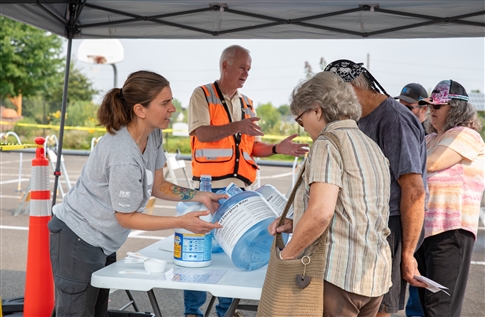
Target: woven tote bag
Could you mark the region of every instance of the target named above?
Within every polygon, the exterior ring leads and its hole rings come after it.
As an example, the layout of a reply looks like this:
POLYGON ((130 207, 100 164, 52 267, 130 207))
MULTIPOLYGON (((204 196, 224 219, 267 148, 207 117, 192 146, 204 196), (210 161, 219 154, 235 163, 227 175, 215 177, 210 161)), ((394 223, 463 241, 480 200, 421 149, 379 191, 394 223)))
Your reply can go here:
MULTIPOLYGON (((278 252, 284 248, 284 242, 281 233, 276 233, 271 249, 270 258, 259 304, 257 312, 257 317, 265 317, 276 316, 280 317, 317 316, 323 316, 323 280, 325 268, 326 254, 326 240, 328 233, 328 226, 325 231, 307 250, 301 259, 287 260, 280 260, 278 252), (305 288, 298 285, 304 285, 309 278, 309 283, 305 288)), ((296 191, 302 181, 302 174, 304 170, 303 168, 297 183, 294 187, 280 219, 279 225, 282 225, 285 218, 290 207, 293 202, 296 191)))
POLYGON ((257 312, 257 317, 269 317, 273 316, 277 317, 322 316, 324 307, 323 298, 324 285, 323 287, 326 253, 326 239, 328 228, 325 232, 316 242, 317 246, 314 252, 310 257, 310 262, 306 267, 305 276, 311 277, 310 283, 303 289, 299 287, 296 281, 298 274, 303 274, 304 266, 301 259, 287 260, 282 260, 279 258, 276 243, 273 243, 270 258, 259 304, 257 312))

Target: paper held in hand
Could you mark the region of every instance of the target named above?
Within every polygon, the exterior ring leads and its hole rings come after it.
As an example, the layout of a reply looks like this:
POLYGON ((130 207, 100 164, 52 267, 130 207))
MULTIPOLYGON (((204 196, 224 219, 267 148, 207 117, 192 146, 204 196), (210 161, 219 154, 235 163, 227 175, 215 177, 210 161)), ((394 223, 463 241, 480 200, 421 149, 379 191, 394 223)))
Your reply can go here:
POLYGON ((423 276, 414 276, 415 279, 428 285, 427 289, 432 292, 435 293, 439 291, 442 291, 449 296, 451 295, 444 289, 448 289, 448 288, 430 279, 423 276))

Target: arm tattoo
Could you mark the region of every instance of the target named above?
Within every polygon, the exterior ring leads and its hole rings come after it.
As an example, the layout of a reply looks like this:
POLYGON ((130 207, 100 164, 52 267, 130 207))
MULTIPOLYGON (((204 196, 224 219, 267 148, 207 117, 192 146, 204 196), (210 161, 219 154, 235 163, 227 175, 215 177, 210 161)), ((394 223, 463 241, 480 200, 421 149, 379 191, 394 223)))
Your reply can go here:
POLYGON ((181 196, 181 200, 189 200, 193 198, 195 196, 197 191, 192 189, 182 187, 178 186, 173 186, 172 192, 175 194, 179 195, 181 196))

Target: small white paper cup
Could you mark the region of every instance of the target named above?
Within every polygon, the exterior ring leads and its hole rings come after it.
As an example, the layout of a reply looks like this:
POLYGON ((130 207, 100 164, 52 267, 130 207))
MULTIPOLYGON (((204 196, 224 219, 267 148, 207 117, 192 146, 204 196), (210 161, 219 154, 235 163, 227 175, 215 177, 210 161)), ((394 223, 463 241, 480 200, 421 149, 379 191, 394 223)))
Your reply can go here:
POLYGON ((158 259, 150 258, 144 262, 144 266, 145 270, 146 271, 150 273, 162 273, 164 272, 166 267, 167 261, 158 259))

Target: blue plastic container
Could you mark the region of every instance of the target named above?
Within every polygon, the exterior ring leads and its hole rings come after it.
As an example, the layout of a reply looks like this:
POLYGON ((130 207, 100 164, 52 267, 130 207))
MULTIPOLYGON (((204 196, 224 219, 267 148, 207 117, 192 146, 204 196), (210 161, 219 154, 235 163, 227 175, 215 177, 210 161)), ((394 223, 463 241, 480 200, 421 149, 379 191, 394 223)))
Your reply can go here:
POLYGON ((268 203, 261 194, 254 191, 245 191, 232 196, 225 201, 214 214, 212 222, 214 223, 219 222, 224 228, 214 230, 214 236, 224 251, 231 259, 235 266, 244 270, 255 270, 263 266, 268 264, 273 237, 269 233, 267 228, 277 216, 275 211, 268 203))

